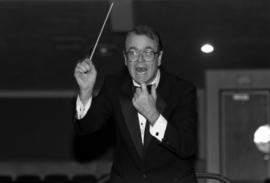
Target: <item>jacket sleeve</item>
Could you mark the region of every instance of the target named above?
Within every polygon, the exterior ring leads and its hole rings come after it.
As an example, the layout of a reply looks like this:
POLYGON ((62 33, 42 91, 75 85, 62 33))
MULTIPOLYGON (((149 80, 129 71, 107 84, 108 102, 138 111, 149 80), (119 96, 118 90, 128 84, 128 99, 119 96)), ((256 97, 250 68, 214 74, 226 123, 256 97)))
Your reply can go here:
POLYGON ((197 149, 197 115, 197 94, 195 86, 192 85, 186 89, 181 97, 177 97, 177 101, 178 100, 171 110, 172 111, 169 115, 167 119, 168 122, 164 137, 161 144, 167 148, 171 152, 176 154, 182 158, 188 158, 196 155, 197 149))
POLYGON ((85 116, 81 119, 80 120, 76 118, 76 115, 74 115, 74 124, 76 132, 81 135, 86 134, 92 133, 102 128, 106 123, 112 116, 112 107, 110 99, 110 93, 109 88, 110 88, 109 84, 105 81, 98 95, 92 98, 92 102, 90 107, 88 111, 85 116))

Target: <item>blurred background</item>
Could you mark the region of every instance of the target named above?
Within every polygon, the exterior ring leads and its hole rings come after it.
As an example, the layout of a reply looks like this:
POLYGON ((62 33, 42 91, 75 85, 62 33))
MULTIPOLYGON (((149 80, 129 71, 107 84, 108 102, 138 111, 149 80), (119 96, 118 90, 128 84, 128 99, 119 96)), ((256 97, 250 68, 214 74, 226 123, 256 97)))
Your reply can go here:
MULTIPOLYGON (((270 53, 270 1, 264 0, 113 0, 115 4, 93 58, 99 72, 98 87, 102 85, 102 81, 106 75, 120 71, 124 66, 122 55, 125 32, 135 25, 146 24, 152 26, 159 31, 164 44, 163 66, 166 70, 191 81, 198 87, 199 135, 199 151, 196 162, 196 170, 219 173, 227 176, 235 182, 264 182, 270 175, 270 166, 268 153, 259 151, 253 141, 253 135, 257 128, 270 122, 270 53), (201 51, 203 44, 211 44, 213 51, 209 53, 201 51)), ((79 174, 92 175, 98 178, 109 172, 111 164, 114 143, 110 126, 92 135, 81 137, 75 135, 72 124, 73 111, 77 88, 73 75, 74 67, 79 60, 90 54, 110 5, 111 0, 0 0, 0 115, 0 175, 10 175, 14 181, 20 175, 36 175, 43 178, 49 175, 64 175, 70 179, 79 174)))

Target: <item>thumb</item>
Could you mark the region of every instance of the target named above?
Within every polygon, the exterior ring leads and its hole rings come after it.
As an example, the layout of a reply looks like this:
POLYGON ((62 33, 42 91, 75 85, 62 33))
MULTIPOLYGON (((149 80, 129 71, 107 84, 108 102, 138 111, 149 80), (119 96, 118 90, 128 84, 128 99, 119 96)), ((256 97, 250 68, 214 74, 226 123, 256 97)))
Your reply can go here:
POLYGON ((151 87, 151 94, 155 100, 157 99, 156 86, 156 84, 153 84, 151 87))
POLYGON ((147 92, 147 88, 145 83, 141 83, 141 86, 142 92, 147 92))
POLYGON ((91 59, 87 57, 85 60, 88 64, 92 64, 92 60, 89 60, 91 59))

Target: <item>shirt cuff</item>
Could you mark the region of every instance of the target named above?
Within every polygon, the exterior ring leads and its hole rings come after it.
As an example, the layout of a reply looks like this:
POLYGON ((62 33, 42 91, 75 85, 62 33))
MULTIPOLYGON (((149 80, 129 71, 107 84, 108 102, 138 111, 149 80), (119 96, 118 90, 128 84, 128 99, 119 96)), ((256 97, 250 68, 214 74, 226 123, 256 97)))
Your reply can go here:
POLYGON ((85 116, 91 105, 92 101, 92 97, 89 98, 85 105, 82 103, 78 95, 76 102, 76 105, 77 119, 81 119, 85 116))
POLYGON ((161 142, 164 137, 167 125, 167 120, 160 114, 159 118, 157 120, 153 126, 150 125, 150 134, 156 138, 161 142))

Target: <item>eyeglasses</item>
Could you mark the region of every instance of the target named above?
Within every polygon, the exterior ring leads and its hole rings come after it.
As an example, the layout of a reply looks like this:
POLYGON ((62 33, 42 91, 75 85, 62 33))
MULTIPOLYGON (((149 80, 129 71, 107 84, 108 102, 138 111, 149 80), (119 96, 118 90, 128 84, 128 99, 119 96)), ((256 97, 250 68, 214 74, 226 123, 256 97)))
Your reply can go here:
POLYGON ((159 53, 159 51, 156 52, 152 50, 128 50, 130 51, 125 51, 125 53, 129 62, 134 62, 138 60, 140 55, 142 55, 144 61, 149 62, 154 60, 155 56, 155 55, 159 53))

